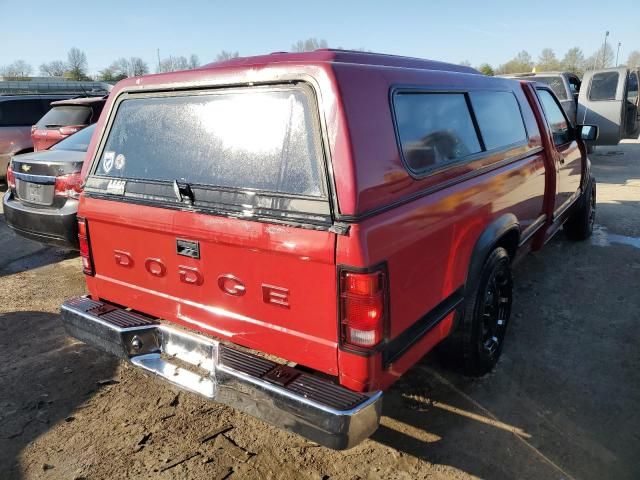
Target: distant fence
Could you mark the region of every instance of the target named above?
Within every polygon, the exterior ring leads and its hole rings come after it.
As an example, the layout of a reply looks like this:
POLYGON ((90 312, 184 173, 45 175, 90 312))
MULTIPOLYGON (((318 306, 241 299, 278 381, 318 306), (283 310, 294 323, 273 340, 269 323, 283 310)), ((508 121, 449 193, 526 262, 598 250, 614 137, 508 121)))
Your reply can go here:
POLYGON ((45 82, 35 81, 10 80, 6 81, 0 81, 0 95, 40 94, 38 93, 49 94, 106 95, 111 90, 112 85, 104 82, 82 81, 49 81, 45 82))

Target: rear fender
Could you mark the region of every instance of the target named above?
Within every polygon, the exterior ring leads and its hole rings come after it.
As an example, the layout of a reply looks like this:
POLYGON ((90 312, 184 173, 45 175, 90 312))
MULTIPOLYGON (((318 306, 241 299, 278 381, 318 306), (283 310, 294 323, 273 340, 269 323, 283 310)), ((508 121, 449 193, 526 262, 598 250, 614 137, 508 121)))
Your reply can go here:
POLYGON ((518 220, 514 214, 508 213, 499 217, 487 226, 476 242, 471 255, 469 268, 467 278, 465 284, 465 295, 468 299, 476 287, 483 266, 487 258, 491 252, 497 245, 501 245, 506 241, 505 247, 509 253, 511 260, 513 260, 517 249, 520 236, 520 230, 518 220))

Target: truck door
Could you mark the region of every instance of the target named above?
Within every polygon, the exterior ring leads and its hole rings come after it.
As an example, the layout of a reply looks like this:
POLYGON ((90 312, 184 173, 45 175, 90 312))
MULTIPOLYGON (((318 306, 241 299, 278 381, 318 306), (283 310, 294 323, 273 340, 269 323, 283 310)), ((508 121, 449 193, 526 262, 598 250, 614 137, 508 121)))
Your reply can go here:
POLYGON ((550 90, 544 87, 536 88, 538 97, 543 108, 547 123, 551 132, 555 149, 552 153, 555 157, 555 163, 557 171, 557 193, 554 211, 556 215, 561 214, 571 203, 579 193, 580 184, 582 173, 582 156, 575 135, 575 130, 571 125, 565 113, 557 99, 550 90))
POLYGON ((584 75, 579 95, 577 123, 582 124, 597 125, 599 129, 599 138, 593 143, 597 145, 617 145, 620 140, 628 135, 627 131, 629 127, 626 123, 628 112, 627 103, 627 86, 629 75, 627 67, 622 67, 603 70, 587 71, 584 75))

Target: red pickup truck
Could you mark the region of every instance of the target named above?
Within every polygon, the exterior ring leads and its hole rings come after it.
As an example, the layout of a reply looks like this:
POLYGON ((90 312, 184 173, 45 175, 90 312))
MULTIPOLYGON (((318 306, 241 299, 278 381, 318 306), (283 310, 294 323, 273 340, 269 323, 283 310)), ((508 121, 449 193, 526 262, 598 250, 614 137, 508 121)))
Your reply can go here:
POLYGON ((95 130, 83 171, 85 182, 78 213, 80 250, 89 296, 67 300, 61 314, 68 332, 178 386, 232 406, 335 449, 350 448, 378 428, 383 392, 437 344, 464 372, 479 376, 494 367, 502 350, 512 302, 511 265, 529 251, 539 249, 563 226, 569 238, 584 239, 592 233, 596 189, 583 141, 597 138, 597 126, 572 126, 549 87, 525 81, 486 77, 467 67, 419 59, 349 51, 321 50, 309 53, 279 54, 236 59, 194 70, 123 80, 112 91, 95 130))

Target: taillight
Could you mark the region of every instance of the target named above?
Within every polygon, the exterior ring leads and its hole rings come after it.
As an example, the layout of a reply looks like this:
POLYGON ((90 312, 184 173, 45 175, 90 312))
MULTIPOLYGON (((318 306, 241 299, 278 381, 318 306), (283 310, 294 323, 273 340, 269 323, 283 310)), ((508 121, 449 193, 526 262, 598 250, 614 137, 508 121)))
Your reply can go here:
POLYGON ((15 177, 14 172, 13 172, 11 163, 9 163, 6 174, 6 179, 8 186, 8 188, 12 189, 16 189, 15 182, 15 177))
POLYGON ((346 270, 342 270, 340 274, 340 323, 342 344, 369 349, 378 345, 383 339, 386 320, 387 292, 387 276, 384 270, 363 273, 346 270))
POLYGON ((71 198, 78 198, 82 190, 82 181, 80 171, 75 173, 69 174, 56 177, 54 191, 55 196, 61 196, 71 198))
POLYGON ((79 217, 77 218, 78 224, 78 234, 80 255, 83 268, 83 272, 87 275, 93 276, 95 272, 94 271, 93 261, 91 251, 89 236, 88 225, 86 219, 79 217))

